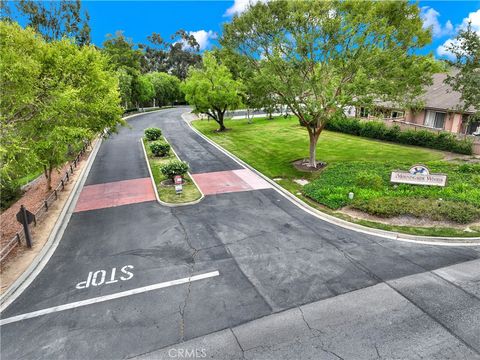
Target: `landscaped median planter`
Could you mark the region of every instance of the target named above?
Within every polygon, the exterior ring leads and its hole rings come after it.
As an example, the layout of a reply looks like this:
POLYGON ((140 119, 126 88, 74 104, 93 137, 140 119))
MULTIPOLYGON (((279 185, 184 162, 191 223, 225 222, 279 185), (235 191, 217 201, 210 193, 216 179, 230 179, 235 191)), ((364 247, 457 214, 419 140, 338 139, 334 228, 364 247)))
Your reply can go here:
POLYGON ((160 129, 152 128, 145 131, 146 135, 142 140, 147 158, 152 174, 153 178, 160 201, 170 204, 183 204, 195 202, 202 198, 202 194, 188 173, 188 165, 180 160, 173 151, 165 138, 161 134, 160 129), (173 178, 174 175, 182 175, 183 181, 181 193, 177 193, 173 178))
POLYGON ((273 120, 256 119, 251 124, 244 120, 227 120, 226 125, 232 130, 227 133, 213 133, 214 125, 206 121, 194 121, 192 125, 208 137, 309 205, 325 213, 350 222, 378 229, 413 235, 447 237, 480 238, 480 160, 472 157, 423 148, 397 144, 324 130, 317 147, 317 157, 329 165, 319 171, 305 172, 293 165, 295 160, 305 156, 308 149, 308 137, 295 119, 279 117, 273 120), (390 173, 397 170, 408 171, 413 164, 426 164, 433 173, 447 174, 447 187, 400 184, 390 184, 390 173))

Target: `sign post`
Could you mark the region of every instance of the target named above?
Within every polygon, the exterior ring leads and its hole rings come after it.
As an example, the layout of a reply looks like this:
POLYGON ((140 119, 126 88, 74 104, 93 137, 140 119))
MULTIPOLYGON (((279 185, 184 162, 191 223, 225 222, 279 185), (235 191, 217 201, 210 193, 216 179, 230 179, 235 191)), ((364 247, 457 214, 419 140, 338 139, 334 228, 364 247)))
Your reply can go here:
POLYGON ((401 183, 419 185, 436 186, 445 187, 447 180, 447 175, 443 174, 431 174, 429 170, 426 166, 422 165, 415 165, 408 171, 392 171, 390 181, 393 183, 401 183))
POLYGON ((29 228, 29 224, 36 220, 34 214, 27 210, 24 206, 25 205, 21 205, 20 211, 17 213, 16 217, 17 221, 21 223, 23 226, 25 234, 26 244, 30 249, 32 246, 32 240, 29 228))
POLYGON ((179 195, 182 193, 183 189, 183 179, 181 175, 176 175, 174 178, 175 190, 177 195, 179 195))

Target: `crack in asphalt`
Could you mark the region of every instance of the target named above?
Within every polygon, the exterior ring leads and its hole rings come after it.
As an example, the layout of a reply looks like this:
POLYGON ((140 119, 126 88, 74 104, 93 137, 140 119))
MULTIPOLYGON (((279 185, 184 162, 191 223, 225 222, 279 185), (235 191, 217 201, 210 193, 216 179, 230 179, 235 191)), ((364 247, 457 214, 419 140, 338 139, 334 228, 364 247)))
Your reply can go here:
POLYGON ((232 328, 229 328, 229 330, 230 330, 238 345, 242 353, 242 359, 246 359, 245 356, 245 351, 242 346, 240 342, 232 328))
POLYGON ((180 336, 180 341, 183 342, 185 341, 185 311, 187 307, 191 292, 192 283, 190 279, 193 275, 195 271, 196 260, 195 259, 199 251, 199 250, 195 248, 192 244, 187 231, 184 225, 178 216, 173 209, 171 212, 178 222, 178 223, 184 234, 184 239, 187 244, 192 250, 192 255, 191 253, 192 260, 189 278, 187 291, 182 307, 182 304, 179 305, 179 313, 181 318, 179 326, 180 336))

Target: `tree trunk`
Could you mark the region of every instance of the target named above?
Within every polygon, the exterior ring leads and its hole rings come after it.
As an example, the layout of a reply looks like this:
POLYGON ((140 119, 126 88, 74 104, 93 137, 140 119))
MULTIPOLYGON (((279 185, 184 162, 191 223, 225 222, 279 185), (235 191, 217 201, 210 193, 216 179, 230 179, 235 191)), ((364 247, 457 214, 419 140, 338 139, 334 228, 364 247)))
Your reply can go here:
POLYGON ((317 164, 316 159, 316 148, 319 136, 321 132, 321 129, 312 129, 307 127, 307 131, 308 129, 310 143, 309 148, 309 155, 310 153, 309 160, 309 166, 315 168, 316 168, 317 164))
POLYGON ((220 126, 218 131, 221 132, 221 131, 225 131, 226 129, 224 125, 224 112, 220 111, 218 111, 217 114, 217 122, 219 125, 220 126))
POLYGON ((53 167, 51 164, 48 168, 48 170, 46 166, 45 167, 45 174, 47 181, 47 190, 49 190, 49 192, 52 188, 52 177, 53 167))

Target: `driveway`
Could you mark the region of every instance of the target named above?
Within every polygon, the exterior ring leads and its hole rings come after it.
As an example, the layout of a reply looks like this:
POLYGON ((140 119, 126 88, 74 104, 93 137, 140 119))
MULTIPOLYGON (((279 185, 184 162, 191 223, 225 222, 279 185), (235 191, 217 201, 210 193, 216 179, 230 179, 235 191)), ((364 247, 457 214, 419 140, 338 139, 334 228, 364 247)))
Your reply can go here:
MULTIPOLYGON (((353 342, 360 349, 374 349, 369 344, 372 337, 387 344, 395 340, 414 357, 457 353, 466 358, 480 356, 480 261, 480 247, 442 247, 399 242, 356 233, 322 221, 306 213, 268 186, 261 186, 255 177, 192 131, 180 116, 187 108, 175 108, 137 116, 128 121, 132 128, 123 128, 102 144, 61 242, 43 270, 23 293, 2 313, 1 354, 4 359, 103 359, 135 357, 221 330, 247 325, 250 321, 308 304, 326 304, 318 326, 336 346, 353 342), (205 179, 211 193, 196 205, 171 208, 162 206, 154 200, 139 139, 144 129, 158 125, 181 159, 189 162, 193 176, 205 179), (364 313, 373 313, 384 327, 367 336, 364 313), (335 326, 348 330, 351 336, 329 333, 335 326), (442 269, 454 265, 463 270, 447 271, 442 269), (341 325, 334 325, 334 318, 343 320, 341 325)), ((274 356, 264 349, 260 357, 274 356)), ((334 352, 341 358, 341 348, 349 349, 341 346, 334 352)))

